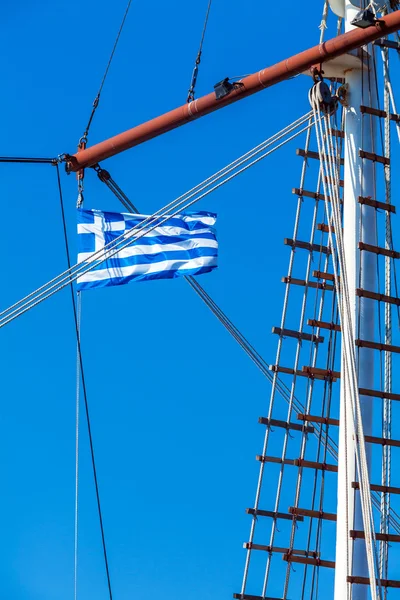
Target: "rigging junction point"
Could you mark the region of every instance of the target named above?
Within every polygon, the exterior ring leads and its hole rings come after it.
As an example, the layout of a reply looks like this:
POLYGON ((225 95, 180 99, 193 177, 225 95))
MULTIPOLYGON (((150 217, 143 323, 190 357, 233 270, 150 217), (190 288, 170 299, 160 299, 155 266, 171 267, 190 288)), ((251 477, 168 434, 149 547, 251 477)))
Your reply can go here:
POLYGON ((364 29, 357 28, 329 40, 246 77, 236 83, 230 92, 219 99, 212 93, 206 95, 113 137, 87 148, 81 149, 73 155, 66 155, 66 172, 76 172, 96 164, 104 160, 199 118, 296 75, 301 74, 313 68, 320 69, 321 65, 346 54, 400 29, 400 9, 378 19, 373 25, 364 29))

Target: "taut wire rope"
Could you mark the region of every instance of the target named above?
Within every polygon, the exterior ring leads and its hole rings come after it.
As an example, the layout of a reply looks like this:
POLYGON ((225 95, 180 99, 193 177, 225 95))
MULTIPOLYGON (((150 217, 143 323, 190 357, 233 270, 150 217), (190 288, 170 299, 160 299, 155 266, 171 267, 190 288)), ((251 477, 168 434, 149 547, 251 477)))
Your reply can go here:
MULTIPOLYGON (((71 296, 75 329, 77 345, 77 360, 79 368, 79 372, 83 395, 87 425, 92 467, 95 487, 96 500, 98 512, 102 543, 102 545, 109 596, 110 600, 112 600, 112 592, 108 561, 108 557, 105 538, 99 490, 94 448, 91 425, 85 377, 81 350, 80 329, 80 315, 77 310, 72 282, 70 281, 71 296)), ((57 163, 57 177, 61 212, 67 260, 69 267, 71 262, 66 225, 64 206, 59 168, 57 163)), ((78 391, 76 395, 78 404, 79 398, 78 391)), ((77 533, 77 520, 74 527, 77 533)), ((77 539, 75 545, 77 552, 77 539)), ((77 497, 74 501, 77 502, 77 497)))
MULTIPOLYGON (((314 89, 312 95, 318 147, 322 168, 326 170, 328 176, 327 183, 323 179, 324 189, 329 188, 331 199, 331 217, 329 208, 328 195, 325 190, 325 203, 328 222, 333 224, 336 235, 337 250, 341 276, 340 290, 335 259, 333 260, 335 284, 339 300, 338 304, 342 329, 343 356, 345 369, 344 374, 348 381, 349 397, 352 409, 353 420, 350 424, 354 432, 355 442, 355 456, 359 478, 360 494, 370 585, 372 600, 382 599, 382 592, 379 577, 377 578, 376 567, 378 566, 370 487, 361 409, 358 388, 358 382, 354 349, 355 345, 351 311, 351 305, 341 225, 340 210, 340 203, 337 182, 338 178, 337 163, 335 166, 330 132, 332 131, 329 114, 321 120, 319 105, 314 89), (325 147, 324 136, 330 143, 326 151, 325 147), (325 133, 322 126, 325 125, 325 133)), ((329 227, 329 241, 333 258, 335 254, 331 227, 329 227)))
POLYGON ((109 71, 117 46, 131 5, 132 0, 128 0, 128 1, 117 35, 102 79, 100 85, 99 89, 95 98, 93 102, 92 109, 89 119, 84 132, 80 140, 80 145, 86 144, 89 132, 94 116, 99 104, 101 94, 109 71))
MULTIPOLYGON (((309 124, 285 139, 260 156, 253 158, 254 154, 247 157, 253 159, 238 170, 234 171, 235 167, 231 167, 227 172, 231 173, 228 177, 218 176, 217 183, 199 195, 193 193, 185 194, 144 219, 138 226, 132 228, 99 250, 93 253, 88 260, 79 263, 68 269, 19 301, 0 314, 0 328, 18 316, 29 310, 65 287, 82 275, 92 270, 94 266, 99 265, 116 254, 127 246, 134 242, 186 209, 190 207, 203 198, 262 160, 267 156, 283 146, 303 132, 313 126, 309 124)), ((243 164, 246 160, 240 159, 236 166, 243 164)), ((262 150, 258 147, 256 155, 262 150)), ((270 146, 272 142, 263 148, 270 146)))
POLYGON ((195 91, 201 58, 204 41, 212 2, 212 0, 208 0, 208 4, 201 37, 200 43, 193 70, 192 75, 190 87, 188 91, 187 102, 189 103, 195 100, 195 91))

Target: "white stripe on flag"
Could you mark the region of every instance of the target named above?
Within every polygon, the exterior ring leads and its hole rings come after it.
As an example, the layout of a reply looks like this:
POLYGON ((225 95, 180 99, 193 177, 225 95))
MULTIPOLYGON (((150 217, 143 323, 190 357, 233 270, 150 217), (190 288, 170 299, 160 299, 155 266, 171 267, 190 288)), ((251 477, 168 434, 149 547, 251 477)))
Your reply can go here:
POLYGON ((217 266, 217 257, 209 257, 205 256, 188 260, 184 259, 176 260, 167 260, 151 264, 141 264, 116 268, 105 269, 89 271, 78 278, 77 283, 82 283, 108 280, 114 278, 129 277, 135 274, 141 275, 173 270, 175 271, 184 270, 198 269, 205 266, 217 266))
MULTIPOLYGON (((114 257, 116 259, 122 259, 144 254, 148 255, 173 251, 183 251, 201 247, 218 248, 218 242, 215 240, 204 238, 193 238, 195 239, 185 240, 177 243, 159 244, 151 244, 147 245, 136 243, 129 246, 119 251, 114 257)), ((86 260, 90 262, 98 260, 97 256, 93 258, 93 253, 89 252, 78 254, 78 263, 86 260)))

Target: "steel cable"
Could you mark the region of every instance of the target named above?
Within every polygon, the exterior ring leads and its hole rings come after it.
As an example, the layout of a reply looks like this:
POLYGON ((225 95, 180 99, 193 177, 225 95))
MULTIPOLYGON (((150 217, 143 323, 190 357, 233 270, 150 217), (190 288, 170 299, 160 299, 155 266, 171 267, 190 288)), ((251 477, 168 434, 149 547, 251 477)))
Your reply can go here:
MULTIPOLYGON (((311 124, 299 130, 268 151, 255 158, 249 156, 247 160, 254 158, 250 162, 224 179, 220 176, 220 181, 198 196, 194 193, 182 196, 146 218, 137 226, 130 229, 102 248, 91 255, 89 259, 77 264, 65 271, 19 301, 0 313, 0 327, 4 326, 19 316, 53 295, 80 277, 116 254, 129 245, 163 224, 167 221, 205 197, 257 163, 311 127, 311 124), (168 212, 172 205, 172 213, 168 212)), ((234 171, 233 166, 228 172, 234 171)), ((256 155, 261 151, 257 150, 256 155)))
MULTIPOLYGON (((77 347, 77 359, 79 368, 83 394, 88 434, 93 475, 94 479, 96 499, 101 535, 103 552, 107 581, 109 597, 112 600, 112 591, 107 552, 104 529, 96 465, 92 432, 87 393, 81 348, 80 331, 80 316, 78 319, 78 313, 75 301, 74 291, 71 280, 70 284, 72 305, 77 347)), ((57 164, 57 177, 61 212, 66 252, 68 266, 70 267, 70 256, 65 216, 63 197, 59 169, 57 164)), ((77 510, 77 486, 76 488, 75 510, 77 510)), ((77 537, 75 540, 75 550, 77 553, 77 537)), ((75 531, 77 536, 77 519, 75 525, 75 531)), ((75 565, 77 565, 77 555, 75 555, 75 565)), ((77 391, 77 404, 79 400, 79 394, 77 391)), ((79 418, 79 411, 77 407, 77 418, 79 418)), ((76 571, 75 573, 75 591, 76 589, 76 571)), ((78 475, 78 471, 76 469, 76 479, 78 475)), ((77 444, 76 439, 76 451, 78 451, 77 444)))

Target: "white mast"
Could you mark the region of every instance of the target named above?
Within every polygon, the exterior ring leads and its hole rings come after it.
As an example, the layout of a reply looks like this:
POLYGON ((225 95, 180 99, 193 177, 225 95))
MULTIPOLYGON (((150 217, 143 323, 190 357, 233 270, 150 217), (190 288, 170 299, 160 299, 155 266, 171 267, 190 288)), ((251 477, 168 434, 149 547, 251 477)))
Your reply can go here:
MULTIPOLYGON (((359 196, 374 196, 373 162, 360 158, 359 150, 373 151, 373 127, 371 116, 361 114, 360 105, 375 106, 374 74, 360 68, 347 71, 345 75, 348 86, 348 105, 345 109, 346 115, 344 138, 345 153, 344 160, 344 229, 343 233, 351 308, 351 315, 354 339, 374 340, 374 301, 363 298, 357 301, 356 288, 375 291, 376 266, 371 253, 359 251, 358 244, 361 240, 365 243, 376 245, 374 208, 358 203, 359 196)), ((356 481, 355 444, 353 433, 353 418, 348 384, 344 366, 342 347, 339 452, 337 523, 335 586, 334 600, 367 600, 369 596, 368 586, 347 583, 347 575, 369 577, 364 539, 351 540, 349 530, 364 530, 359 493, 352 488, 352 482, 356 481)), ((360 348, 358 358, 359 387, 374 389, 374 350, 360 348)), ((351 21, 359 10, 346 0, 330 0, 331 8, 340 16, 344 17, 346 31, 352 29, 351 21)), ((372 434, 372 398, 360 397, 365 435, 372 434)), ((343 311, 342 331, 346 326, 347 315, 343 311)), ((368 464, 370 464, 370 453, 367 447, 368 464)))

